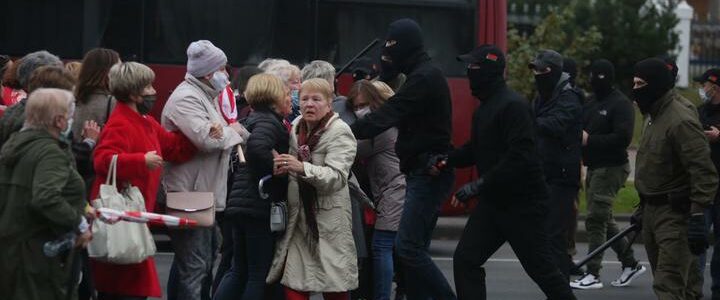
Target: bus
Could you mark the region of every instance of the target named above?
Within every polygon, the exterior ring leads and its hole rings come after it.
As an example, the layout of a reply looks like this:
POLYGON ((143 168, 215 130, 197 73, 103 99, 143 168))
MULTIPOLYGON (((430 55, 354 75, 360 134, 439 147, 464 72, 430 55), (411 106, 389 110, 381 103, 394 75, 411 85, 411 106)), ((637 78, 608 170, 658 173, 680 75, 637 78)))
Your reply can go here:
MULTIPOLYGON (((225 51, 232 67, 256 64, 268 57, 284 58, 301 67, 307 62, 317 59, 326 60, 339 67, 345 64, 370 42, 376 38, 382 41, 388 24, 397 19, 407 17, 415 19, 423 29, 426 48, 433 60, 446 74, 451 90, 453 105, 453 143, 458 146, 469 138, 471 113, 477 102, 471 98, 465 74, 465 66, 454 58, 479 44, 494 43, 505 48, 506 14, 506 0, 101 0, 28 0, 24 1, 1 1, 2 34, 0 38, 0 53, 18 57, 33 51, 45 49, 59 56, 64 60, 80 60, 85 52, 95 47, 104 47, 117 50, 123 59, 141 62, 150 66, 156 73, 155 87, 158 93, 158 100, 151 113, 158 117, 166 99, 185 74, 186 48, 192 40, 207 39, 225 51)), ((475 178, 474 170, 457 171, 457 185, 475 178)), ((352 80, 347 74, 340 77, 338 88, 340 94, 346 93, 352 80)), ((446 205, 443 209, 444 214, 464 213, 462 209, 453 209, 446 205)), ((378 58, 380 49, 376 47, 368 53, 369 57, 378 58)))

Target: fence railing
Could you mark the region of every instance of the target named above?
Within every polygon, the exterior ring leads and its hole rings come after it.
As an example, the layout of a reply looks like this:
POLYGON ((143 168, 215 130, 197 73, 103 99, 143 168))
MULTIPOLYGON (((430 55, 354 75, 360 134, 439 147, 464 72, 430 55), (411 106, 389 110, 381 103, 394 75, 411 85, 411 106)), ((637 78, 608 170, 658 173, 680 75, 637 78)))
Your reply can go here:
POLYGON ((720 67, 720 22, 703 22, 694 20, 691 26, 690 49, 690 57, 689 76, 693 77, 703 73, 706 69, 720 67))

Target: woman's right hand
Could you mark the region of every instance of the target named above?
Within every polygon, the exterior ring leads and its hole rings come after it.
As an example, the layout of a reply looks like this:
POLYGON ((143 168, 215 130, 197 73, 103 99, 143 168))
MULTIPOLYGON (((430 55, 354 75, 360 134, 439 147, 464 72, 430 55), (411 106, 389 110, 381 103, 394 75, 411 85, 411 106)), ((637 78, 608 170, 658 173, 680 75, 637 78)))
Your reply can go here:
POLYGON ((150 151, 145 154, 145 162, 148 169, 153 170, 163 165, 163 158, 158 155, 157 155, 156 151, 150 151))

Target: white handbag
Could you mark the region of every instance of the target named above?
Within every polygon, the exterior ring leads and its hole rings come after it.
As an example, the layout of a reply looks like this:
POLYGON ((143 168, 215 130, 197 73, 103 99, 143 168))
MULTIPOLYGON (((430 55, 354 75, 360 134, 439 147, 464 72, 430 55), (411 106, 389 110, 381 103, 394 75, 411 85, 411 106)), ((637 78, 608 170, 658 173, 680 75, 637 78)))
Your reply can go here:
MULTIPOLYGON (((112 224, 105 223, 96 219, 92 226, 93 238, 88 247, 89 256, 94 259, 115 264, 131 264, 140 263, 156 253, 155 244, 147 224, 122 221, 112 224)), ((121 211, 135 211, 146 212, 143 196, 138 188, 128 184, 126 188, 119 192, 117 186, 117 163, 118 155, 113 155, 105 184, 101 184, 98 198, 92 202, 95 208, 109 208, 121 211)))

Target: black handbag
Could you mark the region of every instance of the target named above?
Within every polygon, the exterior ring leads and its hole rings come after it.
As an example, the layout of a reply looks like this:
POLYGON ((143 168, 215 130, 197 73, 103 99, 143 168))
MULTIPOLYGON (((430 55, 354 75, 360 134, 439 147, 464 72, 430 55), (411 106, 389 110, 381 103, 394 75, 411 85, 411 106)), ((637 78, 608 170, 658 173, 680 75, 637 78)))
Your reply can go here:
MULTIPOLYGON (((287 200, 283 200, 279 201, 272 201, 270 205, 270 229, 272 233, 284 233, 286 230, 288 221, 287 204, 287 200)), ((267 175, 260 180, 258 184, 258 189, 261 199, 269 199, 269 194, 265 193, 264 188, 264 183, 268 180, 272 178, 272 175, 267 175)))

